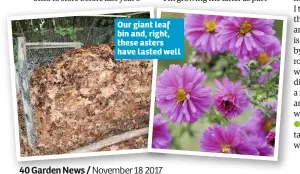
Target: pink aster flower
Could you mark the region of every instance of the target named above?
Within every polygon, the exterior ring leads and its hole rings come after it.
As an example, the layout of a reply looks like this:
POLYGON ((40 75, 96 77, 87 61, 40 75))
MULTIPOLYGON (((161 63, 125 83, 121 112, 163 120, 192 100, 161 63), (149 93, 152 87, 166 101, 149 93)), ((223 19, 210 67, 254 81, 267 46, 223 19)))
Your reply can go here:
POLYGON ((216 110, 220 112, 226 117, 230 118, 230 119, 239 115, 246 109, 247 109, 250 103, 249 100, 248 96, 246 95, 246 91, 245 89, 241 89, 241 82, 235 83, 230 82, 228 78, 223 79, 223 84, 221 84, 218 80, 214 80, 218 88, 214 96, 214 102, 216 110))
POLYGON ((275 34, 275 32, 272 27, 273 27, 274 20, 264 19, 249 18, 237 17, 229 17, 225 19, 227 20, 222 20, 220 24, 218 29, 219 33, 218 34, 220 43, 225 49, 229 51, 234 55, 241 59, 248 58, 253 58, 258 52, 262 52, 267 43, 270 43, 269 36, 275 34))
POLYGON ((185 35, 190 45, 196 49, 201 52, 205 52, 213 54, 224 52, 224 48, 222 47, 221 46, 218 40, 217 35, 218 32, 217 27, 223 18, 222 16, 207 15, 197 14, 186 14, 185 17, 184 21, 185 25, 185 35))
POLYGON ((162 119, 162 115, 161 114, 157 114, 154 118, 153 129, 152 146, 153 148, 164 149, 168 149, 169 147, 170 142, 172 141, 172 137, 167 126, 167 124, 168 122, 162 119))
POLYGON ((247 139, 244 135, 243 131, 235 124, 232 124, 226 127, 226 128, 216 124, 215 124, 211 127, 210 127, 204 131, 203 135, 200 141, 200 151, 205 152, 225 153, 234 154, 256 155, 259 155, 259 153, 255 146, 249 141, 247 139))
POLYGON ((170 65, 168 69, 164 70, 159 77, 157 82, 156 95, 156 99, 157 107, 171 120, 175 123, 180 123, 185 122, 192 123, 196 121, 209 109, 211 102, 211 88, 203 86, 203 83, 206 79, 206 75, 201 71, 190 65, 185 64, 182 67, 178 65, 170 65))
POLYGON ((270 145, 268 143, 266 139, 258 136, 252 135, 248 137, 247 136, 248 141, 252 143, 259 153, 260 156, 269 156, 273 154, 274 148, 270 145))
POLYGON ((248 120, 242 127, 246 134, 251 135, 257 135, 264 138, 268 135, 270 131, 273 127, 273 123, 274 123, 276 119, 277 101, 275 101, 265 105, 268 109, 270 113, 271 117, 269 116, 265 116, 262 110, 260 109, 254 109, 253 112, 253 116, 248 119, 248 120))

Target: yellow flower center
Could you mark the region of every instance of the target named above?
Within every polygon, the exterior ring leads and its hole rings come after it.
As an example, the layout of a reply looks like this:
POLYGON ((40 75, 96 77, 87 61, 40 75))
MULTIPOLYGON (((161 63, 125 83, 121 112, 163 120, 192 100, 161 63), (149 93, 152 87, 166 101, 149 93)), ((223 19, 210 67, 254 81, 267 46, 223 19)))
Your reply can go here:
POLYGON ((249 32, 253 31, 252 30, 252 26, 249 22, 245 21, 244 21, 239 29, 239 36, 243 36, 249 32))
POLYGON ((206 21, 205 24, 205 28, 207 32, 214 33, 216 32, 216 24, 217 26, 216 21, 212 20, 208 20, 210 21, 206 21))
POLYGON ((266 52, 263 52, 258 55, 258 61, 261 63, 259 64, 265 65, 269 62, 269 58, 266 52))
POLYGON ((264 123, 263 126, 263 128, 265 132, 269 132, 271 130, 272 126, 272 122, 270 118, 267 118, 264 123))
POLYGON ((177 92, 176 93, 176 102, 179 103, 183 102, 186 98, 186 92, 183 88, 179 88, 177 92))
POLYGON ((222 145, 222 153, 228 153, 232 150, 231 149, 230 145, 226 143, 227 144, 222 145))

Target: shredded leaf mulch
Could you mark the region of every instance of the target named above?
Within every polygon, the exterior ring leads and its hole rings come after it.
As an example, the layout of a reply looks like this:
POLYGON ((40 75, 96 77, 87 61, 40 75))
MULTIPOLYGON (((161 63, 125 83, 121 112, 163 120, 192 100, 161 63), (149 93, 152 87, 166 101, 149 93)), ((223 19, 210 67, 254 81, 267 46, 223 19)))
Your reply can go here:
MULTIPOLYGON (((36 134, 36 145, 33 151, 26 141, 25 135, 21 135, 21 150, 22 156, 39 155, 49 155, 66 153, 89 144, 128 131, 143 128, 148 126, 150 104, 152 73, 152 62, 145 60, 127 60, 121 61, 113 59, 113 50, 111 46, 103 44, 69 51, 56 58, 52 63, 38 67, 32 73, 30 85, 30 92, 31 102, 35 116, 36 134)), ((136 143, 126 143, 118 149, 145 148, 147 143, 143 143, 146 137, 136 143)), ((24 126, 20 126, 20 134, 26 134, 24 126)))

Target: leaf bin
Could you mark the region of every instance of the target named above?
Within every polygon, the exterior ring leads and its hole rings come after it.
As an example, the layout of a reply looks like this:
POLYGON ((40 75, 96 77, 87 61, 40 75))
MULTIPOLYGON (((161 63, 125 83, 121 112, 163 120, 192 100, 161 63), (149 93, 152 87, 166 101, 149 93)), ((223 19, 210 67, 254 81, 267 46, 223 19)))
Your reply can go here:
MULTIPOLYGON (((32 145, 27 145, 20 148, 24 155, 46 155, 68 153, 74 150, 122 133, 147 127, 149 119, 151 85, 152 77, 152 62, 145 60, 132 60, 116 61, 113 57, 113 46, 106 44, 90 46, 78 49, 73 49, 64 53, 57 57, 50 63, 36 67, 32 72, 29 84, 29 102, 32 107, 33 119, 35 127, 34 131, 35 143, 32 145)), ((115 146, 112 144, 99 150, 109 150, 137 148, 137 143, 139 148, 145 148, 147 140, 146 136, 141 135, 138 137, 132 137, 130 141, 118 142, 115 146)))

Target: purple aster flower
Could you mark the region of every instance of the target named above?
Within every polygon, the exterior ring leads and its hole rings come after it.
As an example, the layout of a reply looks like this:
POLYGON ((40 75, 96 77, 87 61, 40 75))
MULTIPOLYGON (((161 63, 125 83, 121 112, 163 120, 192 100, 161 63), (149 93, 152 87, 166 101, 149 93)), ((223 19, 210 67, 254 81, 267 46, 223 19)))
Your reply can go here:
POLYGON ((214 102, 216 110, 220 112, 226 117, 230 118, 230 119, 239 115, 249 106, 249 99, 247 95, 246 96, 246 91, 245 89, 241 89, 241 82, 235 83, 230 82, 228 78, 223 79, 223 84, 221 84, 218 80, 214 80, 218 88, 214 96, 214 102))
MULTIPOLYGON (((281 46, 280 42, 278 38, 272 35, 273 36, 269 36, 270 40, 271 43, 265 46, 264 51, 258 54, 256 58, 260 63, 262 66, 267 64, 275 58, 275 57, 280 55, 281 50, 281 46)), ((263 84, 264 83, 276 73, 279 71, 280 65, 280 60, 276 60, 269 65, 272 67, 273 71, 266 74, 261 75, 257 80, 257 81, 259 84, 263 84)))
POLYGON ((278 72, 280 68, 280 60, 276 60, 275 62, 271 63, 271 67, 272 67, 274 72, 278 72))
POLYGON ((161 114, 157 114, 154 118, 153 129, 152 146, 153 148, 164 149, 168 149, 169 147, 170 142, 172 141, 172 137, 167 126, 167 124, 168 122, 162 119, 162 115, 161 114))
POLYGON ((253 112, 253 116, 248 119, 248 120, 242 127, 246 134, 247 133, 249 135, 257 135, 261 137, 266 137, 267 133, 268 134, 272 127, 272 122, 271 118, 268 117, 264 118, 264 113, 259 109, 255 109, 253 112))
POLYGON ((271 64, 271 66, 273 70, 274 71, 272 71, 268 73, 262 74, 262 75, 258 77, 257 82, 259 84, 263 84, 273 76, 277 73, 275 72, 278 72, 280 67, 280 60, 278 60, 274 62, 271 64))
POLYGON ((163 71, 159 77, 157 83, 156 93, 156 97, 157 107, 171 120, 175 123, 179 123, 184 122, 192 123, 198 120, 200 116, 202 116, 210 106, 212 99, 210 93, 212 89, 201 84, 206 80, 206 75, 202 72, 191 65, 184 64, 182 67, 178 65, 170 65, 168 69, 163 71))
POLYGON ((207 15, 195 14, 186 14, 184 19, 185 25, 185 35, 190 45, 196 49, 201 52, 205 52, 213 54, 224 52, 224 50, 221 46, 219 42, 216 34, 218 33, 217 27, 223 18, 222 16, 207 15))
POLYGON ((268 55, 270 57, 275 57, 280 55, 281 51, 281 45, 280 41, 276 36, 272 35, 270 36, 269 37, 269 44, 266 45, 265 51, 268 55))
POLYGON ((237 66, 240 70, 242 76, 244 77, 248 76, 249 72, 249 68, 248 65, 250 60, 247 58, 245 59, 241 59, 237 60, 239 61, 237 65, 237 66))
POLYGON ((257 81, 256 81, 258 84, 262 84, 266 82, 270 77, 271 79, 271 74, 267 73, 269 74, 264 74, 258 77, 257 81))
MULTIPOLYGON (((260 53, 258 51, 255 55, 255 53, 252 54, 257 56, 254 58, 263 66, 267 64, 274 59, 274 57, 278 56, 280 54, 281 48, 280 42, 275 36, 271 35, 272 36, 269 36, 271 43, 265 46, 264 51, 260 53)), ((280 60, 276 60, 270 64, 272 71, 267 73, 263 74, 257 78, 256 82, 260 84, 263 84, 277 72, 279 71, 280 65, 280 60)), ((237 60, 240 62, 237 65, 237 66, 240 70, 242 76, 244 77, 248 76, 249 69, 248 64, 250 60, 251 59, 246 58, 245 59, 241 59, 237 60)))
POLYGON ((225 49, 229 51, 234 55, 241 59, 248 58, 253 58, 258 52, 262 52, 267 43, 270 43, 269 36, 275 34, 275 32, 272 28, 273 26, 274 20, 264 19, 251 18, 235 17, 229 17, 225 19, 227 20, 222 20, 219 26, 218 30, 218 34, 220 43, 225 49))
POLYGON ((257 78, 256 82, 259 84, 263 84, 272 77, 273 73, 265 73, 267 74, 263 74, 257 78))
MULTIPOLYGON (((264 48, 262 52, 258 52, 257 55, 256 59, 263 65, 265 65, 270 62, 273 58, 279 55, 281 51, 281 45, 279 40, 276 36, 272 35, 268 37, 270 41, 269 42, 264 48)), ((279 63, 280 66, 280 61, 278 61, 274 61, 277 63, 272 66, 276 72, 280 68, 277 66, 275 66, 279 63)))
POLYGON ((248 137, 247 136, 248 141, 250 141, 252 143, 259 153, 260 156, 269 156, 273 154, 273 152, 274 148, 270 145, 268 144, 266 139, 258 136, 252 135, 248 137))
POLYGON ((277 111, 277 105, 278 101, 276 99, 275 101, 267 103, 266 106, 273 115, 274 116, 276 117, 277 111))
POLYGON ((258 84, 262 84, 266 82, 268 80, 278 72, 280 67, 280 60, 278 60, 276 61, 272 63, 271 62, 272 71, 268 73, 262 74, 262 75, 258 77, 257 82, 258 84))
POLYGON ((248 119, 248 120, 242 127, 246 134, 251 135, 257 135, 265 138, 273 127, 273 123, 274 123, 276 119, 277 101, 275 101, 265 105, 268 109, 270 112, 271 117, 267 116, 264 116, 264 114, 262 110, 260 109, 254 109, 253 112, 253 116, 248 119))
POLYGON ((203 135, 200 141, 200 151, 205 152, 225 153, 236 154, 254 155, 258 155, 259 153, 255 146, 249 141, 247 139, 244 135, 243 131, 235 124, 232 124, 225 128, 219 125, 215 124, 211 127, 210 127, 204 131, 203 135))
POLYGON ((267 143, 271 145, 273 148, 275 145, 275 134, 276 136, 275 131, 270 131, 266 138, 267 139, 267 143))

